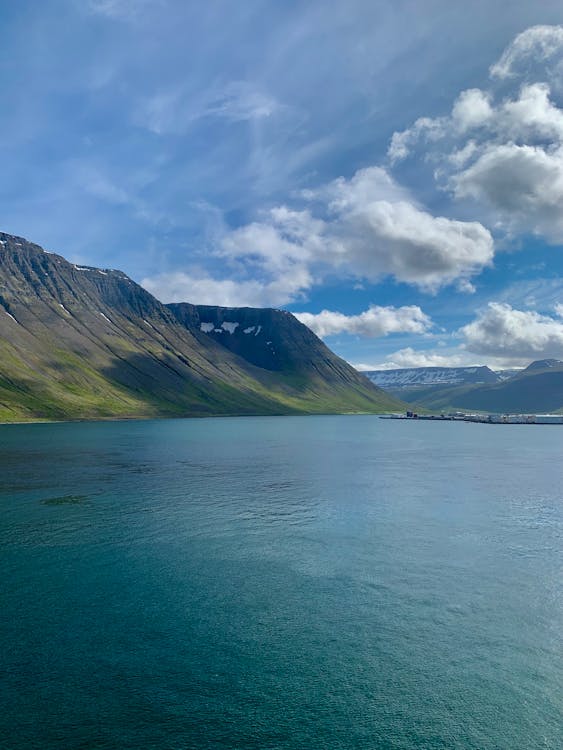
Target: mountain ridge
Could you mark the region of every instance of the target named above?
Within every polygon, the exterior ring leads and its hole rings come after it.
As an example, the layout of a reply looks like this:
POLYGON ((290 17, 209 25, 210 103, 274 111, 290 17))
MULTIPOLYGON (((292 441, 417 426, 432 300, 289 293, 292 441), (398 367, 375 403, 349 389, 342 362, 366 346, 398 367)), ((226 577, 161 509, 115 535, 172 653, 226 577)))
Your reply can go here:
MULTIPOLYGON (((401 407, 400 403, 361 377, 314 337, 310 355, 310 368, 297 383, 290 372, 268 370, 253 363, 185 319, 180 319, 172 306, 165 306, 121 271, 74 264, 22 238, 0 232, 0 420, 112 418, 118 417, 203 416, 235 414, 333 413, 347 411, 377 412, 401 407), (347 378, 335 376, 334 383, 313 373, 318 356, 339 363, 335 368, 355 372, 347 378)), ((302 325, 291 315, 295 327, 302 325)))
POLYGON ((381 387, 387 387, 396 389, 417 386, 440 385, 454 385, 474 383, 489 383, 498 382, 498 375, 487 366, 453 367, 445 367, 434 366, 418 368, 399 368, 384 370, 377 370, 365 371, 364 374, 373 382, 381 387))
MULTIPOLYGON (((435 411, 459 410, 472 411, 484 411, 494 413, 526 413, 563 412, 563 361, 554 359, 535 360, 525 368, 516 372, 504 371, 497 373, 490 371, 498 378, 494 382, 437 382, 425 377, 424 371, 434 368, 405 368, 405 372, 418 371, 418 377, 400 377, 395 374, 393 382, 387 384, 388 392, 417 407, 435 411)), ((461 368, 463 370, 481 368, 461 368)), ((459 368, 449 368, 453 371, 459 368)))

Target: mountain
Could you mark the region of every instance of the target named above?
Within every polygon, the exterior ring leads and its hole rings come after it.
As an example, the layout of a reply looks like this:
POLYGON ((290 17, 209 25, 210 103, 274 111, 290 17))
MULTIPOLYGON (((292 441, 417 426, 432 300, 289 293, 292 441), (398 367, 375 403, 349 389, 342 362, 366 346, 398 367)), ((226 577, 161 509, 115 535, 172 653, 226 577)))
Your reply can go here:
POLYGON ((493 372, 498 376, 499 382, 509 379, 521 373, 522 369, 521 368, 517 369, 511 368, 513 369, 508 369, 496 370, 493 372))
POLYGON ((501 413, 538 413, 563 412, 563 363, 556 360, 541 360, 530 364, 527 368, 511 378, 493 386, 475 388, 463 394, 454 395, 452 403, 462 408, 501 413))
POLYGON ((510 377, 504 377, 497 373, 498 382, 475 384, 468 383, 458 384, 420 384, 414 387, 393 388, 389 391, 407 402, 432 411, 447 411, 451 410, 472 411, 481 411, 495 413, 532 413, 563 412, 563 361, 550 359, 532 362, 526 369, 518 371, 510 377))
POLYGON ((526 368, 524 372, 528 372, 540 370, 547 370, 553 368, 559 368, 563 367, 563 361, 555 359, 544 359, 542 360, 538 360, 533 362, 526 368))
POLYGON ((244 414, 311 413, 395 410, 402 407, 333 353, 290 314, 271 310, 236 310, 207 307, 206 320, 200 317, 200 308, 190 305, 164 305, 120 271, 73 264, 19 237, 0 233, 0 420, 57 419, 244 414), (229 320, 234 316, 236 321, 253 320, 261 329, 250 344, 234 345, 241 335, 251 339, 249 334, 229 332, 229 320), (215 322, 224 335, 207 330, 204 322, 215 322))
POLYGON ((498 382, 499 378, 497 374, 486 366, 476 367, 436 367, 408 368, 368 371, 364 373, 372 382, 381 387, 395 390, 422 386, 445 385, 458 385, 482 383, 493 383, 498 382))

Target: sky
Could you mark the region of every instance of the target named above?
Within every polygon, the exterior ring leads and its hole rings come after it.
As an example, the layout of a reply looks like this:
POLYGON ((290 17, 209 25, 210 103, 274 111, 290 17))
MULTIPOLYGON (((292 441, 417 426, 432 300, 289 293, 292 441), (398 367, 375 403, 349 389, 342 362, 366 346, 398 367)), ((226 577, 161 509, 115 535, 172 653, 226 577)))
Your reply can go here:
POLYGON ((1 4, 0 230, 20 235, 77 263, 122 270, 164 302, 273 307, 291 310, 336 352, 360 369, 487 364, 494 368, 522 367, 537 358, 563 358, 563 6, 560 0, 472 0, 349 0, 345 3, 328 0, 208 0, 23 0, 1 4))

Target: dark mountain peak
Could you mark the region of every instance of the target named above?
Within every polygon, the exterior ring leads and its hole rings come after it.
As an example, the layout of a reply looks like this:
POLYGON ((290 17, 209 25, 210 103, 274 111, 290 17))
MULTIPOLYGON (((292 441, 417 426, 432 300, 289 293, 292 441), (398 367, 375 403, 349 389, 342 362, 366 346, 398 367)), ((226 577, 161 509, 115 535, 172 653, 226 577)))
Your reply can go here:
POLYGON ((184 325, 205 335, 250 363, 264 370, 292 375, 321 377, 329 381, 339 380, 351 384, 372 387, 363 375, 359 374, 347 363, 338 357, 306 326, 296 319, 290 312, 273 308, 224 307, 178 303, 167 306, 184 325))
POLYGON ((45 251, 41 247, 22 238, 0 233, 0 305, 11 312, 14 305, 22 305, 28 308, 35 303, 41 302, 45 305, 61 309, 72 316, 73 311, 88 306, 99 314, 108 315, 108 309, 118 308, 123 315, 157 319, 170 323, 175 322, 169 311, 148 292, 120 270, 96 268, 92 266, 71 263, 61 256, 45 251))
POLYGON ((558 368, 563 367, 563 361, 557 359, 550 358, 534 361, 527 367, 521 372, 527 372, 537 370, 544 370, 552 368, 558 368))

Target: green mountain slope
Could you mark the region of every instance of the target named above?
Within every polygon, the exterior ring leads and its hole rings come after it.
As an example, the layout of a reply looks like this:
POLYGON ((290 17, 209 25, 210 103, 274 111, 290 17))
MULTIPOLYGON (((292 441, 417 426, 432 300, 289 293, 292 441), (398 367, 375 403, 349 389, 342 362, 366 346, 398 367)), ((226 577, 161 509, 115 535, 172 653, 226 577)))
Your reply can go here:
MULTIPOLYGON (((361 411, 375 412, 395 408, 397 402, 362 378, 355 384, 346 379, 347 363, 332 381, 333 393, 321 376, 308 382, 306 374, 294 381, 287 372, 283 377, 230 350, 198 327, 182 319, 120 271, 77 266, 20 238, 0 233, 0 420, 55 419, 242 414, 262 414, 361 411)), ((314 370, 317 353, 313 347, 310 358, 314 370)), ((343 362, 326 349, 335 362, 343 362)))
MULTIPOLYGON (((335 354, 308 328, 286 311, 271 309, 243 308, 229 308, 209 306, 196 306, 185 303, 166 305, 189 330, 199 331, 210 341, 242 359, 250 366, 257 380, 270 391, 274 389, 283 403, 295 408, 298 402, 308 411, 317 412, 365 411, 366 384, 372 385, 367 379, 335 354)), ((380 411, 403 410, 405 405, 399 400, 391 398, 379 388, 369 395, 380 411)))

